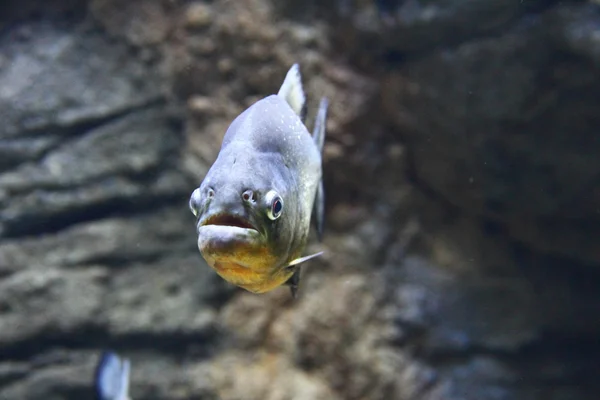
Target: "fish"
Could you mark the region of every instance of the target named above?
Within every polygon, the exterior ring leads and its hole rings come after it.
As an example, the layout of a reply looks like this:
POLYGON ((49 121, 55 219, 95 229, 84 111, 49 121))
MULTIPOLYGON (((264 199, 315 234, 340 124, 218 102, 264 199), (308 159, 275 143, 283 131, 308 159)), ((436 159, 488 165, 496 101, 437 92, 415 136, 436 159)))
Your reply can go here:
POLYGON ((130 361, 126 359, 122 359, 114 352, 107 350, 102 353, 97 364, 94 375, 94 386, 97 400, 132 400, 129 396, 130 361))
POLYGON ((299 285, 301 265, 307 261, 320 256, 323 252, 303 256, 311 228, 315 228, 318 241, 322 240, 324 221, 324 190, 322 176, 322 152, 325 140, 328 100, 325 96, 320 99, 311 135, 305 123, 307 115, 306 97, 303 88, 299 65, 295 63, 288 71, 278 92, 258 100, 235 118, 226 131, 217 157, 200 184, 190 195, 189 207, 196 219, 197 245, 205 261, 225 281, 256 294, 265 293, 283 285, 289 287, 295 299, 299 285))

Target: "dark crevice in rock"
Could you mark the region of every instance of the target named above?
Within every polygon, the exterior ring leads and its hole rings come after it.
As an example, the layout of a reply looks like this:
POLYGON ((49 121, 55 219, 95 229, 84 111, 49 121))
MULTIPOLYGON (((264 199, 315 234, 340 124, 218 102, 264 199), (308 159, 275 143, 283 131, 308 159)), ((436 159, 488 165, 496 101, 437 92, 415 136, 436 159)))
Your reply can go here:
POLYGON ((407 146, 407 166, 406 173, 408 181, 422 194, 426 197, 438 203, 446 210, 455 213, 460 213, 462 212, 459 207, 453 204, 442 194, 437 191, 424 180, 419 177, 417 170, 415 159, 415 155, 410 146, 407 146))
POLYGON ((100 127, 132 114, 136 112, 152 109, 152 108, 165 106, 166 102, 164 96, 160 95, 138 104, 134 104, 128 107, 119 110, 115 110, 110 114, 103 115, 98 117, 91 117, 86 120, 69 125, 49 125, 29 130, 24 129, 19 133, 19 138, 23 139, 28 138, 36 138, 50 134, 68 138, 100 127))
POLYGON ((80 223, 93 221, 113 217, 137 215, 180 201, 181 194, 175 193, 171 195, 156 196, 149 198, 142 196, 134 198, 113 198, 98 204, 75 206, 68 210, 55 212, 50 215, 35 215, 21 216, 16 220, 4 222, 4 230, 1 235, 5 238, 17 238, 58 232, 80 223))
MULTIPOLYGON (((84 270, 89 268, 94 265, 100 265, 116 269, 120 269, 127 268, 134 264, 157 264, 163 261, 167 264, 172 258, 172 254, 165 254, 163 250, 161 249, 154 254, 118 255, 106 255, 87 258, 85 264, 78 264, 73 267, 69 266, 70 269, 79 269, 84 270)), ((181 243, 177 243, 173 245, 174 251, 178 250, 182 252, 186 251, 186 250, 193 254, 197 253, 198 249, 194 242, 187 246, 176 246, 181 243)), ((141 212, 144 213, 150 213, 149 209, 141 212)), ((151 210, 152 214, 157 211, 151 210)), ((219 300, 217 303, 221 303, 219 300)))
POLYGON ((390 231, 383 239, 381 246, 375 253, 373 261, 375 268, 385 268, 386 262, 392 261, 395 263, 400 263, 406 254, 406 249, 403 243, 399 240, 402 235, 402 232, 390 231))
POLYGON ((492 236, 500 236, 507 237, 508 233, 505 227, 498 221, 491 219, 486 218, 482 218, 480 222, 481 228, 483 232, 487 235, 492 236))
POLYGON ((512 250, 515 257, 525 275, 543 281, 548 278, 559 276, 566 282, 573 283, 578 282, 590 287, 597 287, 600 294, 600 266, 594 263, 583 261, 580 259, 546 253, 531 249, 527 244, 517 240, 512 240, 512 250))
MULTIPOLYGON (((404 65, 430 56, 437 51, 454 49, 470 44, 501 37, 512 30, 527 27, 540 22, 540 17, 545 13, 562 4, 560 0, 541 0, 537 1, 522 2, 519 6, 524 11, 520 16, 494 28, 463 36, 447 35, 433 43, 412 49, 398 48, 397 41, 391 41, 387 38, 398 38, 393 26, 384 29, 380 32, 363 32, 358 34, 359 38, 350 44, 346 43, 346 35, 342 34, 341 38, 336 38, 337 33, 332 34, 333 40, 339 44, 335 48, 336 56, 344 55, 344 61, 355 65, 360 72, 376 77, 384 71, 392 71, 404 65), (369 44, 352 49, 347 46, 356 46, 358 40, 369 44), (363 53, 368 49, 368 54, 363 53)), ((576 0, 572 3, 582 3, 586 0, 576 0)))
POLYGON ((24 366, 20 368, 16 368, 12 371, 3 371, 0 374, 0 387, 5 387, 9 385, 22 379, 26 378, 30 371, 30 367, 24 367, 24 366))
MULTIPOLYGON (((116 269, 126 268, 132 264, 143 263, 157 263, 163 260, 167 260, 172 256, 162 254, 158 252, 155 254, 138 254, 134 256, 128 254, 120 256, 118 255, 109 255, 86 258, 86 264, 75 265, 76 269, 84 270, 89 268, 93 265, 100 265, 116 269)), ((142 212, 149 212, 147 210, 142 212)))
MULTIPOLYGON (((535 1, 521 1, 520 7, 522 7, 525 12, 525 17, 529 14, 540 14, 554 7, 554 6, 563 4, 566 2, 559 0, 537 0, 535 1)), ((569 2, 573 4, 578 3, 583 3, 588 0, 572 0, 569 2)))
POLYGON ((46 154, 59 146, 59 139, 53 132, 48 132, 44 135, 39 137, 33 138, 0 139, 0 172, 4 172, 16 167, 27 161, 38 161, 46 154))
POLYGON ((596 371, 600 357, 600 344, 596 337, 582 338, 551 337, 547 336, 516 351, 502 351, 476 346, 460 351, 439 351, 427 353, 416 352, 415 356, 437 369, 442 370, 447 367, 451 369, 461 364, 465 365, 477 359, 487 358, 492 359, 511 369, 520 376, 526 378, 529 383, 536 382, 549 384, 598 385, 596 371), (539 365, 547 365, 546 370, 539 368, 539 365))
POLYGON ((96 326, 86 326, 76 331, 67 333, 61 332, 45 332, 44 335, 29 338, 0 348, 0 359, 6 361, 23 361, 32 360, 32 365, 36 367, 35 359, 37 355, 45 353, 40 349, 66 348, 71 351, 89 349, 95 351, 102 349, 111 348, 122 352, 145 350, 167 354, 174 357, 184 357, 189 347, 194 347, 196 356, 208 356, 216 351, 217 343, 215 339, 215 332, 210 329, 204 332, 185 333, 181 332, 129 334, 116 337, 112 336, 106 329, 96 326), (204 351, 199 353, 198 348, 204 351))
MULTIPOLYGON (((159 165, 140 172, 126 171, 112 171, 101 173, 87 179, 83 183, 75 182, 58 182, 50 180, 35 182, 35 186, 28 186, 17 188, 10 187, 10 195, 24 195, 29 194, 35 191, 45 191, 58 194, 80 190, 84 190, 95 185, 101 185, 112 179, 121 179, 131 183, 143 185, 149 185, 158 178, 162 172, 173 168, 172 163, 168 156, 159 165)), ((68 146, 68 143, 63 143, 58 147, 68 146)))
POLYGON ((3 0, 0 4, 0 34, 6 29, 10 29, 16 25, 23 22, 55 20, 69 25, 82 19, 86 15, 88 1, 76 0, 54 0, 50 2, 43 0, 27 0, 23 1, 11 0, 3 0))
POLYGON ((600 344, 595 336, 585 337, 581 336, 573 337, 569 337, 554 335, 547 335, 530 344, 525 345, 520 348, 510 350, 500 349, 474 345, 461 349, 446 348, 442 349, 423 349, 416 346, 414 354, 433 364, 441 365, 446 363, 451 364, 460 360, 465 360, 477 356, 490 356, 507 361, 513 360, 534 358, 551 355, 556 358, 593 359, 600 354, 600 344))
POLYGON ((89 131, 96 129, 138 112, 164 106, 166 101, 164 97, 160 96, 142 103, 135 105, 108 115, 65 126, 55 125, 50 125, 30 130, 22 130, 18 137, 12 138, 0 139, 0 172, 14 168, 26 162, 38 162, 51 152, 59 148, 70 144, 70 138, 76 137, 89 131), (34 142, 43 140, 45 142, 38 145, 34 142))

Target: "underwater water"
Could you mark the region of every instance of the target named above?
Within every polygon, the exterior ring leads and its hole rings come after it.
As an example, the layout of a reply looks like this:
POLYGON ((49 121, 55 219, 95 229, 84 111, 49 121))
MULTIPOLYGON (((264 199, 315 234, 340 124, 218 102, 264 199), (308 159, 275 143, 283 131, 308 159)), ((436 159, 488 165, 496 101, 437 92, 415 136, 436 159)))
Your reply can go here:
MULTIPOLYGON (((598 400, 600 396, 600 134, 600 6, 596 0, 406 0, 402 1, 184 0, 5 0, 0 3, 0 400, 97 399, 98 385, 123 388, 125 366, 102 358, 108 349, 128 362, 130 400, 538 400, 598 400), (306 248, 290 258, 325 253, 298 265, 301 277, 295 299, 285 284, 258 295, 222 279, 199 252, 197 221, 190 209, 190 198, 217 158, 225 132, 236 117, 259 100, 278 92, 292 64, 298 63, 307 107, 306 125, 311 133, 322 96, 329 100, 322 168, 325 203, 322 242, 312 227, 306 248)), ((292 234, 268 227, 280 224, 300 229, 288 216, 299 198, 286 196, 277 208, 274 195, 265 224, 269 245, 292 234)), ((248 163, 247 174, 238 166, 219 175, 251 185, 272 181, 255 171, 276 171, 274 166, 248 163)), ((306 169, 293 169, 283 185, 294 193, 307 178, 306 169)), ((280 107, 256 116, 284 120, 280 107)), ((242 161, 255 150, 247 145, 239 154, 242 161)), ((284 257, 283 244, 271 253, 284 257)))

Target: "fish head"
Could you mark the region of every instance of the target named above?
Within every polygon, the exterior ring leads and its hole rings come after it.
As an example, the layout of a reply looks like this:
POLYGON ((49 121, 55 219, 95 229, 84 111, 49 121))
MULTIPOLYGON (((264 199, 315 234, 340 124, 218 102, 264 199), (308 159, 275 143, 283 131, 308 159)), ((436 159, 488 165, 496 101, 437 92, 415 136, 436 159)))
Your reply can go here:
POLYGON ((219 174, 208 174, 200 186, 191 194, 190 207, 197 219, 198 247, 204 259, 224 280, 255 293, 265 293, 285 283, 294 274, 294 269, 287 267, 286 263, 290 256, 292 229, 294 218, 293 206, 294 200, 282 187, 274 188, 271 179, 260 179, 260 173, 254 173, 251 179, 237 179, 234 169, 225 179, 219 179, 219 174))

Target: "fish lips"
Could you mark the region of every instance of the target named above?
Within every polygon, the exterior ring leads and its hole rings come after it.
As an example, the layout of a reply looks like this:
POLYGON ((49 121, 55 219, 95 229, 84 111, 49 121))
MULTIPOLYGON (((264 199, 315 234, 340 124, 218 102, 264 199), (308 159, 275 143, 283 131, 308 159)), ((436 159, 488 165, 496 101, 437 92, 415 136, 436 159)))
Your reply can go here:
POLYGON ((246 219, 228 214, 217 214, 204 219, 199 222, 197 230, 198 236, 198 247, 202 254, 211 258, 222 256, 232 255, 238 250, 251 247, 261 242, 261 236, 258 230, 246 219))

